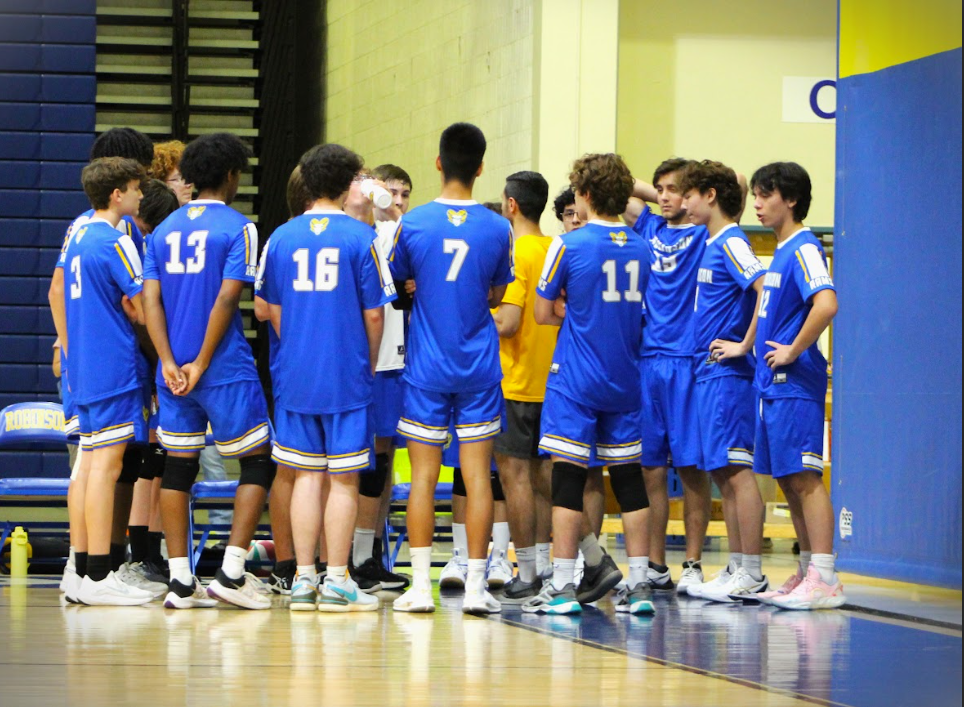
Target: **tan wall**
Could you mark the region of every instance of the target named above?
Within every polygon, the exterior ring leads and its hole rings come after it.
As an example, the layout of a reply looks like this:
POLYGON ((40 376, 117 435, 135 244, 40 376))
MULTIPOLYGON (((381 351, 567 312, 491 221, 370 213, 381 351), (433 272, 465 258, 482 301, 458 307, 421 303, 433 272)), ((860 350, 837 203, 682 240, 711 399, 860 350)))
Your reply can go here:
POLYGON ((436 197, 441 183, 435 167, 440 131, 455 121, 468 121, 480 126, 488 140, 484 174, 476 184, 475 196, 481 201, 499 198, 507 173, 531 168, 533 133, 533 4, 524 0, 417 0, 413 2, 353 2, 349 0, 328 1, 329 41, 328 45, 326 141, 345 144, 360 153, 370 167, 389 161, 406 168, 414 181, 413 206, 436 197))
MULTIPOLYGON (((679 0, 670 7, 630 0, 620 2, 617 146, 636 174, 648 181, 657 163, 672 155, 720 160, 749 175, 760 165, 777 160, 796 160, 810 172, 814 187, 814 199, 808 223, 817 226, 833 225, 835 125, 782 122, 782 77, 787 76, 836 76, 836 0, 810 0, 805 3, 746 0, 722 3, 715 0, 679 0)), ((756 223, 749 212, 743 223, 756 223)))

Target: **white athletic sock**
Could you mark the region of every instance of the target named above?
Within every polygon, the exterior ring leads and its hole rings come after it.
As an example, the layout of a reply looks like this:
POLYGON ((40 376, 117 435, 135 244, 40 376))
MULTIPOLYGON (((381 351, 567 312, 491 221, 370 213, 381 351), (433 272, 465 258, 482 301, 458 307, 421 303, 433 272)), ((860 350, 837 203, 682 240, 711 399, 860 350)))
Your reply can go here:
POLYGON ((579 545, 579 549, 583 554, 585 561, 585 565, 589 567, 595 567, 603 560, 603 551, 599 544, 595 535, 591 533, 580 540, 579 545))
POLYGON ((193 578, 190 569, 188 557, 173 557, 169 559, 169 571, 171 580, 176 580, 182 584, 189 587, 193 585, 193 578))
POLYGON ((553 562, 553 575, 552 586, 556 591, 564 589, 566 585, 574 584, 575 558, 571 559, 564 559, 556 557, 553 562))
POLYGON ((465 586, 467 592, 471 591, 476 593, 485 591, 486 586, 485 579, 485 575, 487 563, 487 559, 469 559, 467 576, 465 586))
POLYGON ((453 556, 458 555, 460 563, 464 564, 468 557, 467 548, 467 536, 465 524, 453 522, 452 526, 453 538, 453 556))
POLYGON ((493 546, 492 551, 494 555, 497 552, 501 552, 502 556, 506 556, 510 540, 510 532, 508 522, 495 522, 492 531, 493 546))
POLYGON ((551 552, 551 543, 536 543, 535 547, 536 553, 536 570, 539 575, 549 568, 553 566, 550 558, 551 552))
POLYGON ((75 554, 75 550, 73 546, 70 546, 69 549, 67 564, 73 571, 76 567, 75 554))
POLYGON ((730 574, 734 574, 738 568, 742 566, 743 554, 731 552, 729 556, 729 562, 728 560, 727 570, 730 574))
POLYGON ((235 580, 240 578, 245 573, 245 560, 247 553, 247 549, 235 546, 227 546, 225 551, 221 569, 230 579, 235 580))
POLYGON ((811 564, 818 570, 824 582, 830 585, 834 584, 835 578, 835 574, 834 569, 835 559, 833 554, 828 554, 812 553, 811 564))
POLYGON ((430 545, 426 547, 416 547, 410 548, 410 556, 413 574, 413 586, 417 583, 422 586, 430 587, 431 583, 430 575, 431 561, 431 555, 432 549, 430 545))
POLYGON ((806 576, 811 561, 812 555, 811 551, 801 551, 799 555, 799 560, 797 574, 801 578, 806 576))
POLYGON ((761 567, 761 555, 755 555, 743 554, 742 561, 742 566, 753 579, 757 581, 761 581, 763 577, 761 567))
POLYGON ((303 566, 296 566, 296 579, 305 579, 312 582, 317 574, 315 565, 312 563, 311 565, 303 566))
POLYGON ((346 583, 348 577, 347 570, 347 566, 333 566, 329 565, 326 579, 338 584, 342 584, 346 583))
POLYGON ((630 589, 634 588, 643 582, 647 581, 647 576, 649 560, 648 557, 628 557, 629 567, 629 575, 627 585, 630 589))
POLYGON ((372 556, 375 533, 374 529, 366 529, 356 527, 354 531, 352 557, 355 568, 360 566, 372 556))
POLYGON ((537 576, 537 552, 535 547, 528 547, 526 548, 516 548, 516 558, 519 570, 519 575, 520 581, 528 584, 534 582, 537 576))

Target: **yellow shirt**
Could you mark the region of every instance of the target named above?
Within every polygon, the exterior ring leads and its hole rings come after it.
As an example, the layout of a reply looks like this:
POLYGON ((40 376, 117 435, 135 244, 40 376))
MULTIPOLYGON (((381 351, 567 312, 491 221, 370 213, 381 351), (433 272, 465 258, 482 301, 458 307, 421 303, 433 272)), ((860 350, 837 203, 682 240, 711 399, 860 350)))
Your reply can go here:
POLYGON ((547 379, 558 334, 558 327, 537 324, 534 318, 534 307, 537 287, 545 259, 552 237, 546 236, 525 235, 516 239, 514 244, 515 280, 509 284, 502 302, 518 306, 522 309, 520 326, 514 336, 507 338, 500 337, 500 357, 504 377, 502 383, 503 394, 506 399, 525 402, 542 402, 545 397, 547 379))

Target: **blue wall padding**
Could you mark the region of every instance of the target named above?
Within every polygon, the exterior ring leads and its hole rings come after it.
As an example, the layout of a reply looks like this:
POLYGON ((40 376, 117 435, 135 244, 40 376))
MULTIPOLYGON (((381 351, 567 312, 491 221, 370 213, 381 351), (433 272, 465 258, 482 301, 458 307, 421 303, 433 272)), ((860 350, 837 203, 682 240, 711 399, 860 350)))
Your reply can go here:
POLYGON ((832 472, 834 508, 852 513, 853 536, 837 542, 841 569, 909 581, 961 587, 962 376, 961 361, 962 170, 961 166, 962 54, 960 48, 871 73, 841 79, 838 83, 837 138, 837 175, 834 277, 839 288, 840 310, 834 329, 832 472))
MULTIPOLYGON (((0 159, 41 159, 41 133, 35 132, 0 132, 0 159)), ((4 106, 5 111, 8 106, 4 106)))
MULTIPOLYGON (((45 306, 49 303, 47 297, 49 286, 49 278, 44 278, 34 274, 30 276, 8 276, 0 277, 0 304, 45 306)), ((8 353, 3 350, 3 345, 0 345, 0 361, 8 353)), ((0 334, 1 341, 4 334, 0 334)), ((0 249, 0 254, 4 253, 0 249)))
POLYGON ((59 250, 48 248, 3 248, 0 253, 0 276, 33 275, 40 273, 52 273, 59 255, 59 250))
POLYGON ((72 219, 90 208, 89 200, 82 191, 64 191, 46 190, 41 192, 41 215, 50 218, 72 219))
MULTIPOLYGON (((52 360, 52 346, 55 336, 16 335, 0 334, 0 363, 33 363, 52 360)), ((0 293, 2 293, 2 283, 0 283, 0 293)))
POLYGON ((80 179, 81 171, 87 162, 62 162, 8 161, 0 160, 0 189, 74 189, 82 188, 80 179))
POLYGON ((86 163, 89 159, 89 153, 94 141, 93 126, 92 124, 89 132, 76 133, 42 132, 42 137, 40 158, 44 160, 66 160, 82 162, 86 163))
POLYGON ((96 15, 96 0, 4 0, 0 7, 0 14, 7 13, 29 13, 75 15, 96 15))
MULTIPOLYGON (((67 452, 39 451, 14 451, 0 450, 0 478, 21 478, 26 477, 49 478, 68 478, 70 474, 67 452)), ((43 400, 50 399, 48 394, 43 400)))
POLYGON ((96 67, 96 48, 88 45, 0 43, 0 66, 5 71, 42 72, 54 72, 75 74, 80 73, 94 74, 96 67))
POLYGON ((3 332, 11 334, 34 334, 51 335, 54 331, 53 324, 48 307, 0 305, 0 317, 3 321, 3 332))
POLYGON ((71 219, 55 219, 9 218, 0 222, 0 246, 33 246, 59 249, 63 244, 65 233, 71 219))
POLYGON ((38 131, 61 132, 83 132, 90 133, 94 131, 96 110, 94 104, 49 104, 18 102, 16 103, 0 103, 0 131, 38 131))

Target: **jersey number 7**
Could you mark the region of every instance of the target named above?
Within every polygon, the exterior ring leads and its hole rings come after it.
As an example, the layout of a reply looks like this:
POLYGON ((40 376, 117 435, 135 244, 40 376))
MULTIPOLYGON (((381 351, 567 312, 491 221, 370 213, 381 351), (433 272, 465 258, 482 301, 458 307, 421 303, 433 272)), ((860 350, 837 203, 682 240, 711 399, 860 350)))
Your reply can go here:
POLYGON ((456 281, 460 270, 464 262, 470 247, 463 239, 447 239, 443 239, 443 252, 447 254, 455 254, 446 277, 446 281, 452 282, 456 281))

